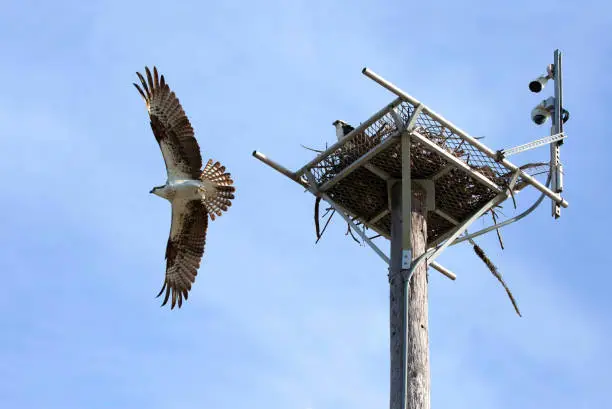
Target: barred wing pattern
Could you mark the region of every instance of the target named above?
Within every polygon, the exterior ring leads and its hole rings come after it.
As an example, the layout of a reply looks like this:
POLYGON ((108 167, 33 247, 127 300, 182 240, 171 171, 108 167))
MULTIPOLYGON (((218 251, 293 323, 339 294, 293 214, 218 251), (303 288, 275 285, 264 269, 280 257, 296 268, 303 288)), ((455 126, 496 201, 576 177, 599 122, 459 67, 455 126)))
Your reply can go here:
POLYGON ((166 274, 164 284, 157 297, 165 291, 163 307, 171 297, 171 310, 177 305, 180 309, 183 299, 188 300, 188 294, 195 279, 204 250, 208 225, 208 212, 203 202, 199 200, 192 200, 174 199, 172 203, 172 222, 166 250, 166 274))
POLYGON ((202 160, 198 143, 194 136, 194 131, 175 93, 171 91, 163 76, 159 77, 155 66, 152 75, 148 67, 145 67, 147 81, 141 74, 136 72, 143 87, 133 84, 144 99, 149 113, 152 130, 156 139, 160 146, 165 163, 168 176, 168 180, 191 179, 199 179, 201 174, 202 160))

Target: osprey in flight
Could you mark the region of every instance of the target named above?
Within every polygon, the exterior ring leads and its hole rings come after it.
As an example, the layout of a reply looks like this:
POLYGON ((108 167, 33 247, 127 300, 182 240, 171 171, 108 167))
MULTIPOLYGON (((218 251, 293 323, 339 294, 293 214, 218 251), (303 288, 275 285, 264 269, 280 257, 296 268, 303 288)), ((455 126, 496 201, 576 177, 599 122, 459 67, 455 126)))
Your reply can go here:
POLYGON ((165 254, 166 262, 166 272, 164 284, 157 297, 165 291, 164 306, 171 296, 171 309, 182 306, 183 298, 187 299, 203 255, 209 216, 213 220, 229 207, 234 196, 233 180, 220 163, 209 160, 202 171, 202 160, 198 143, 195 138, 193 129, 178 99, 166 83, 163 74, 160 78, 155 66, 152 75, 148 67, 145 67, 147 79, 137 72, 142 86, 134 84, 140 94, 144 98, 149 115, 151 128, 163 155, 167 172, 167 182, 162 186, 155 187, 149 192, 170 201, 172 209, 171 226, 165 254))

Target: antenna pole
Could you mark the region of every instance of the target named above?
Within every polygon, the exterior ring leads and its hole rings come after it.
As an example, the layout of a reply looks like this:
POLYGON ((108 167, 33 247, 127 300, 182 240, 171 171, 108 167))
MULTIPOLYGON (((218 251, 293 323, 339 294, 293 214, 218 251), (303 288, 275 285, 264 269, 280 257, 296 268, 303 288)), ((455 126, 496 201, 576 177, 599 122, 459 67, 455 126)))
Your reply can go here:
POLYGON ((390 288, 390 347, 391 359, 390 374, 391 378, 390 393, 390 409, 430 409, 430 376, 428 330, 428 311, 427 262, 416 268, 408 282, 406 280, 408 269, 404 262, 405 252, 409 252, 413 261, 426 252, 427 232, 427 221, 426 194, 415 185, 411 186, 411 207, 408 214, 403 215, 402 198, 405 194, 401 181, 396 181, 390 189, 392 223, 391 224, 391 261, 389 274, 390 288), (409 221, 411 250, 403 248, 403 220, 409 221))
MULTIPOLYGON (((554 111, 552 117, 551 135, 559 134, 563 132, 563 117, 562 84, 562 75, 561 52, 557 49, 554 53, 553 78, 554 82, 554 111)), ((552 177, 551 190, 555 193, 561 193, 563 189, 562 184, 562 165, 560 161, 560 147, 563 142, 563 140, 550 144, 551 156, 550 170, 552 177)), ((552 214, 555 219, 561 217, 561 208, 557 202, 552 201, 552 214)))

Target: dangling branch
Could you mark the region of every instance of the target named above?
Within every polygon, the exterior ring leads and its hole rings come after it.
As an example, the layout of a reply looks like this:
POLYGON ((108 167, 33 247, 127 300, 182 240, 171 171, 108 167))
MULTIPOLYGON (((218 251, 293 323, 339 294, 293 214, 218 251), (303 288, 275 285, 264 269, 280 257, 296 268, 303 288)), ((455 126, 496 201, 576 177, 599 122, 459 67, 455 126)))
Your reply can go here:
POLYGON ((512 293, 506 284, 501 275, 498 271, 496 266, 489 259, 481 248, 472 240, 470 240, 471 243, 475 252, 478 256, 487 266, 491 272, 503 286, 512 303, 517 314, 522 317, 516 302, 512 293))
POLYGON ((320 232, 319 219, 319 207, 321 199, 321 197, 317 195, 315 202, 314 213, 314 217, 316 233, 317 241, 318 241, 321 236, 320 232))
POLYGON ((326 211, 322 217, 324 218, 330 211, 332 211, 325 224, 322 231, 319 232, 319 205, 322 197, 317 197, 315 201, 315 225, 317 237, 315 244, 317 244, 322 237, 336 210, 331 207, 327 208, 326 211))
POLYGON ((358 244, 362 244, 361 243, 354 235, 352 231, 351 225, 347 222, 347 233, 346 231, 345 235, 349 235, 350 234, 354 241, 358 243, 358 244))
MULTIPOLYGON (((506 249, 504 247, 504 246, 500 230, 498 229, 496 229, 497 236, 502 250, 506 249)), ((497 225, 497 220, 495 211, 492 208, 490 211, 492 216, 494 226, 496 223, 497 225)))

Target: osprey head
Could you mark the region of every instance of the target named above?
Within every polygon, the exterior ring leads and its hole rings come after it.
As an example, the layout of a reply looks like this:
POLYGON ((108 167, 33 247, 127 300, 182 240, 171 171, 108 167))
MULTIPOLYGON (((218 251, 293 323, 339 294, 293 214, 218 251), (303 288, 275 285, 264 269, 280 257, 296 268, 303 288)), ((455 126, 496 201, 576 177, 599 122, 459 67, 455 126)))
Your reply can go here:
POLYGON ((153 187, 149 193, 157 195, 163 197, 163 191, 165 187, 165 185, 161 185, 163 186, 159 186, 153 187))

